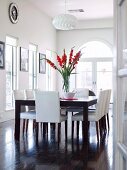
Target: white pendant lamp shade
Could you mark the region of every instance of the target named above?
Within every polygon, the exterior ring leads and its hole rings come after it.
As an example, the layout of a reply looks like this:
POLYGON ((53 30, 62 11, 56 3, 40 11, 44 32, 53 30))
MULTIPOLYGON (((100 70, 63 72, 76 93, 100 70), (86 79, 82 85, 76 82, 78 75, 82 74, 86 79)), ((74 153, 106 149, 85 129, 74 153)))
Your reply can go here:
POLYGON ((56 15, 58 16, 54 17, 53 22, 52 22, 54 27, 59 30, 71 30, 75 28, 77 23, 77 20, 75 16, 68 14, 59 14, 61 15, 56 15))

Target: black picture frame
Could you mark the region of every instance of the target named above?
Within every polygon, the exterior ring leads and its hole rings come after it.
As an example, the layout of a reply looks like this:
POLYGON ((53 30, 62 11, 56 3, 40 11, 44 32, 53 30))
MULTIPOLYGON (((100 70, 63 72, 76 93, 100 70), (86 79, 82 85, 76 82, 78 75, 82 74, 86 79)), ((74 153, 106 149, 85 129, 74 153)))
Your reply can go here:
POLYGON ((0 42, 0 69, 4 69, 5 67, 5 43, 1 41, 0 42))
POLYGON ((39 73, 44 74, 46 73, 46 61, 45 58, 46 60, 46 55, 41 53, 39 53, 39 73))
POLYGON ((28 49, 21 47, 20 48, 20 71, 27 72, 28 72, 28 67, 29 57, 29 53, 28 49))
POLYGON ((19 12, 17 4, 13 3, 10 3, 9 8, 9 15, 10 21, 14 24, 16 24, 18 21, 19 12))

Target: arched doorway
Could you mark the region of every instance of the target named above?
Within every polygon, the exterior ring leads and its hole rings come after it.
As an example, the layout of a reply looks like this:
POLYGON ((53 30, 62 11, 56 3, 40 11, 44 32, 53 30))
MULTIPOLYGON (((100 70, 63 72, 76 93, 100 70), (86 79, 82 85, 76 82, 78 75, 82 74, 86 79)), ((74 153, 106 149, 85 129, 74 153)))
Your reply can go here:
POLYGON ((85 44, 80 48, 82 53, 81 59, 80 60, 77 66, 76 71, 76 81, 75 79, 76 88, 84 88, 82 87, 88 88, 92 90, 97 94, 101 89, 105 89, 109 88, 112 89, 112 51, 110 47, 107 44, 100 41, 92 41, 85 44))

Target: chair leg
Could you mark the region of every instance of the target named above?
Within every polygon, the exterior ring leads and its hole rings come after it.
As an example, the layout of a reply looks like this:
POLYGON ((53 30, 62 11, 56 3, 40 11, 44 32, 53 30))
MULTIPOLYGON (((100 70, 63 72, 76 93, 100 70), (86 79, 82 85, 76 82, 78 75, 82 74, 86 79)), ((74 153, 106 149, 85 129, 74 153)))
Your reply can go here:
POLYGON ((51 126, 54 132, 55 132, 55 123, 50 123, 51 126))
POLYGON ((25 121, 27 120, 23 119, 23 133, 24 135, 25 127, 25 121))
POLYGON ((104 134, 107 130, 106 125, 106 116, 104 114, 103 119, 103 126, 104 134))
POLYGON ((101 129, 103 133, 104 127, 104 116, 103 116, 100 121, 101 121, 101 129))
POLYGON ((28 131, 28 127, 29 119, 27 119, 26 122, 26 134, 28 131))
POLYGON ((38 143, 38 122, 35 123, 36 136, 36 140, 38 143))
POLYGON ((48 135, 48 123, 46 123, 46 129, 48 135))
POLYGON ((105 114, 101 119, 102 126, 101 126, 104 133, 106 132, 106 119, 105 114))
POLYGON ((36 127, 36 120, 33 120, 33 133, 36 127))
POLYGON ((98 122, 94 122, 96 123, 96 129, 97 137, 97 141, 99 141, 99 137, 98 126, 98 122))
POLYGON ((72 139, 73 141, 74 133, 74 121, 72 121, 72 139))
POLYGON ((99 127, 100 133, 100 137, 102 137, 102 122, 100 118, 99 123, 99 127))
POLYGON ((110 129, 109 122, 109 114, 107 112, 107 118, 108 130, 110 129))
POLYGON ((65 122, 65 139, 67 142, 67 119, 65 122))
POLYGON ((43 138, 45 136, 46 132, 46 123, 43 123, 43 138))
POLYGON ((106 115, 104 115, 104 124, 105 132, 107 132, 106 119, 106 115))
POLYGON ((40 124, 42 130, 42 121, 40 124))
POLYGON ((79 136, 79 123, 81 122, 77 121, 77 139, 79 136))
POLYGON ((60 137, 61 127, 61 123, 58 123, 58 144, 60 141, 60 137))

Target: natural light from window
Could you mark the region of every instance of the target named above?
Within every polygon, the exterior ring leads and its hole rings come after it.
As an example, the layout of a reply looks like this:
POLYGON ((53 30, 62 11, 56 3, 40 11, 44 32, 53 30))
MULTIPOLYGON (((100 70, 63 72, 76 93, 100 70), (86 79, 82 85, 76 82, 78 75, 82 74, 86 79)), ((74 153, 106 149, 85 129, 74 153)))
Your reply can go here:
POLYGON ((83 53, 82 58, 99 58, 112 57, 112 53, 111 49, 107 46, 108 45, 98 41, 91 41, 93 42, 89 42, 84 45, 80 48, 82 52, 83 53))
POLYGON ((99 94, 99 91, 105 89, 109 88, 112 89, 112 51, 110 47, 110 45, 108 45, 102 42, 96 41, 92 41, 85 44, 80 48, 82 53, 83 53, 79 62, 76 69, 76 88, 87 88, 95 92, 95 94, 99 94))

